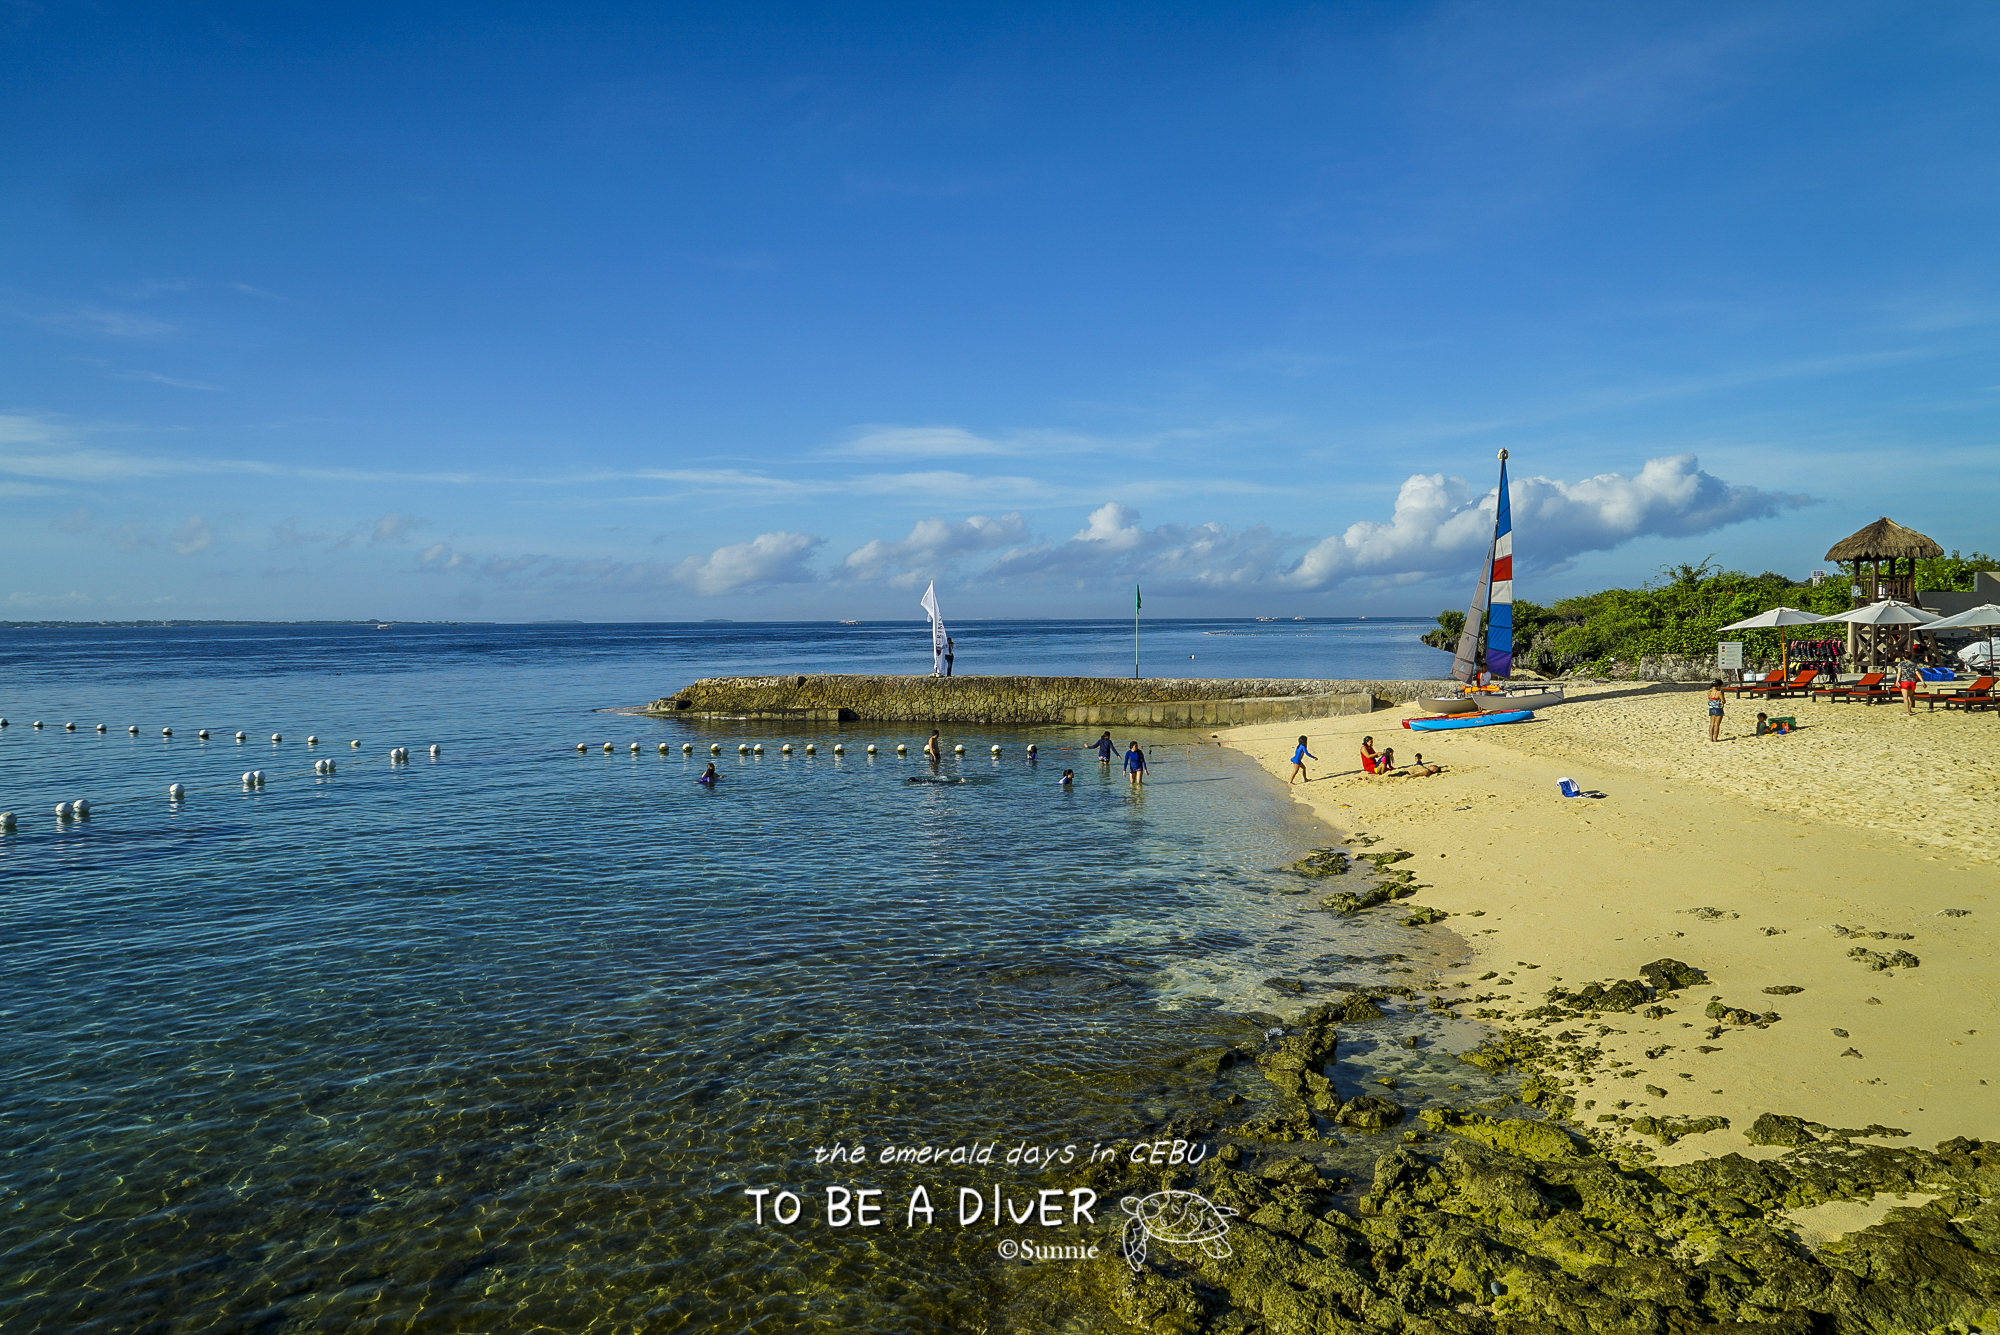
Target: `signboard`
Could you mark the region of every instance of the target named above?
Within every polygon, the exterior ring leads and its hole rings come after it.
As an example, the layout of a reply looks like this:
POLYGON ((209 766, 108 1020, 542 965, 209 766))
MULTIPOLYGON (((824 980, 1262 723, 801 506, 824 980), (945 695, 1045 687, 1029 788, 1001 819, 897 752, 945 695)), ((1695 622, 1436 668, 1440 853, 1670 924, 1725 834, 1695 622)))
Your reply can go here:
POLYGON ((1717 666, 1719 670, 1741 670, 1743 666, 1743 642, 1723 642, 1718 645, 1717 666))
POLYGON ((1826 581, 1827 573, 1825 570, 1813 570, 1810 576, 1810 585, 1816 587, 1822 585, 1826 581))

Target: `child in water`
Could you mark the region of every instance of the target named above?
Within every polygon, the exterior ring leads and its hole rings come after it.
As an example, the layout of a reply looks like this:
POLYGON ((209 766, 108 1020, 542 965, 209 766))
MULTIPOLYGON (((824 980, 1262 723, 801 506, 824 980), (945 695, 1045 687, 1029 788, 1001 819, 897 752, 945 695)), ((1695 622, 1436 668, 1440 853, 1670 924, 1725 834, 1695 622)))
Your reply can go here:
POLYGON ((696 783, 711 786, 715 785, 719 779, 714 762, 710 762, 703 773, 695 781, 696 783))
POLYGON ((1059 786, 1066 788, 1072 788, 1074 785, 1073 770, 1065 769, 1059 782, 1059 786))

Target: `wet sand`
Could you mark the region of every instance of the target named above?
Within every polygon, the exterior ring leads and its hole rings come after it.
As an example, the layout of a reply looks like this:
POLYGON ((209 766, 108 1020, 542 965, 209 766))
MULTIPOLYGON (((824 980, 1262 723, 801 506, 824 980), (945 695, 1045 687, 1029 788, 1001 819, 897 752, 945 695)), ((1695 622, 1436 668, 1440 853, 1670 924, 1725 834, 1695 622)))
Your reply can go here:
POLYGON ((1955 711, 1903 718, 1900 707, 1785 701, 1768 712, 1796 715, 1803 730, 1788 737, 1750 737, 1757 706, 1730 705, 1722 743, 1708 743, 1700 690, 1622 686, 1583 689, 1533 723, 1431 735, 1402 729, 1405 707, 1306 725, 1260 725, 1213 733, 1283 779, 1301 729, 1321 759, 1291 794, 1341 831, 1365 832, 1417 855, 1404 865, 1425 887, 1412 899, 1455 915, 1430 931, 1457 931, 1474 949, 1473 964, 1444 983, 1467 982, 1508 1028, 1540 1025, 1520 1018, 1552 986, 1637 977, 1640 965, 1668 956, 1705 969, 1713 983, 1686 990, 1665 1018, 1607 1012, 1597 1026, 1564 1020, 1546 1030, 1581 1029, 1603 1046, 1607 1065, 1572 1088, 1583 1125, 1604 1114, 1730 1118, 1730 1128, 1686 1137, 1658 1153, 1667 1163, 1734 1151, 1765 1158, 1781 1151, 1749 1145, 1742 1133, 1765 1111, 1849 1129, 1878 1124, 1910 1131, 1909 1145, 2000 1134, 2000 1000, 1993 970, 2000 918, 2000 719, 1955 711), (1435 778, 1377 780, 1359 774, 1358 741, 1367 733, 1407 761, 1417 750, 1448 768, 1435 778), (1709 1001, 1783 1017, 1766 1028, 1715 1026, 1702 1010, 1709 1001), (1916 955, 1921 965, 1874 970, 1853 949, 1916 955), (1608 796, 1565 800, 1556 790, 1562 776, 1608 796))

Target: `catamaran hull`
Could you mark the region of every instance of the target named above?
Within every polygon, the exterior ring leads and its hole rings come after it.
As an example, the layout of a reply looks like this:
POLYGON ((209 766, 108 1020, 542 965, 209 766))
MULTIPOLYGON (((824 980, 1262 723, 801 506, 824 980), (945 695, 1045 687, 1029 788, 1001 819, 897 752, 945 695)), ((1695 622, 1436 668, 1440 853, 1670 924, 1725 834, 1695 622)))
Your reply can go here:
POLYGON ((1415 731, 1449 730, 1533 720, 1532 711, 1511 711, 1504 713, 1499 713, 1428 718, 1414 718, 1402 720, 1404 728, 1415 731))

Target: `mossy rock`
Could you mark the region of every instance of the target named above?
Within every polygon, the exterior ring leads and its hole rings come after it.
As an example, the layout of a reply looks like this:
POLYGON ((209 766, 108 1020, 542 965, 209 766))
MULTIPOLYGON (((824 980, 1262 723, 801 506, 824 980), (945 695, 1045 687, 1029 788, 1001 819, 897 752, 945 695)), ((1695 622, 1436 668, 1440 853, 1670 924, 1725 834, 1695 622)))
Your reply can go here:
POLYGON ((1710 982, 1709 976, 1699 968, 1671 958, 1663 958, 1640 967, 1640 976, 1658 992, 1664 993, 1710 982))
POLYGON ((1293 863, 1289 869, 1296 874, 1314 879, 1346 874, 1349 870, 1349 855, 1342 850, 1330 848, 1319 848, 1310 851, 1306 856, 1293 863))
POLYGON ((1411 905, 1409 916, 1403 920, 1405 926, 1424 926, 1445 920, 1451 916, 1448 912, 1427 906, 1411 905))
POLYGON ((1478 1142, 1503 1152, 1534 1160, 1576 1159, 1589 1152, 1587 1146, 1553 1122, 1495 1118, 1475 1113, 1457 1113, 1452 1110, 1438 1110, 1445 1114, 1434 1121, 1428 1114, 1424 1119, 1426 1124, 1478 1142))

